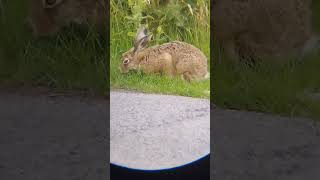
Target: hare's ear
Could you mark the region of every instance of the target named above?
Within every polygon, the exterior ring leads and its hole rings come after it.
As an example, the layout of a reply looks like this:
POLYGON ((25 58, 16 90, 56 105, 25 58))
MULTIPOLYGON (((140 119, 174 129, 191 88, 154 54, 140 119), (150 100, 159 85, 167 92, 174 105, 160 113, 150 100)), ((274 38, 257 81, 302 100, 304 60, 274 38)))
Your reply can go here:
POLYGON ((52 8, 58 5, 62 2, 64 1, 62 0, 42 0, 43 9, 44 8, 52 8))
POLYGON ((141 27, 137 32, 134 42, 133 46, 134 46, 133 54, 134 53, 135 53, 139 50, 145 47, 150 39, 151 36, 149 35, 147 35, 147 30, 143 27, 141 27))
POLYGON ((151 36, 146 36, 144 37, 138 41, 137 40, 134 44, 134 48, 133 53, 135 53, 144 48, 147 44, 150 38, 149 37, 151 36))
POLYGON ((143 38, 147 35, 147 31, 145 27, 143 26, 141 26, 138 30, 136 34, 135 41, 135 42, 138 41, 143 38))

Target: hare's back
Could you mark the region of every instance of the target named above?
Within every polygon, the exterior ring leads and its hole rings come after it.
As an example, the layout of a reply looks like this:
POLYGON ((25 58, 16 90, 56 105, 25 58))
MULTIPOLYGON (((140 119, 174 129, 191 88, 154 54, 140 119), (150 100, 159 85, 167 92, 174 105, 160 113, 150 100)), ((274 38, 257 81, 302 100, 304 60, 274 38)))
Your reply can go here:
POLYGON ((160 45, 159 49, 161 51, 170 53, 172 56, 177 57, 181 56, 185 57, 189 56, 190 58, 193 57, 206 61, 206 57, 202 51, 194 46, 190 44, 183 42, 177 41, 174 41, 160 45))

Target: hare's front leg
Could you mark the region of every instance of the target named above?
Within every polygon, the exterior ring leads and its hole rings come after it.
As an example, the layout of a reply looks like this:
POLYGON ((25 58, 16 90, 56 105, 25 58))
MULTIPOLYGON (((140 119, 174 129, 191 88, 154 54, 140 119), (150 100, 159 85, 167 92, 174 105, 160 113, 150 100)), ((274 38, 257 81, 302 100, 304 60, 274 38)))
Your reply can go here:
POLYGON ((165 75, 171 77, 172 79, 175 75, 174 67, 171 65, 167 65, 164 70, 164 73, 165 75))
POLYGON ((166 76, 173 77, 175 76, 175 72, 173 62, 172 56, 168 53, 164 53, 166 54, 163 54, 162 59, 159 61, 163 62, 163 72, 166 76))

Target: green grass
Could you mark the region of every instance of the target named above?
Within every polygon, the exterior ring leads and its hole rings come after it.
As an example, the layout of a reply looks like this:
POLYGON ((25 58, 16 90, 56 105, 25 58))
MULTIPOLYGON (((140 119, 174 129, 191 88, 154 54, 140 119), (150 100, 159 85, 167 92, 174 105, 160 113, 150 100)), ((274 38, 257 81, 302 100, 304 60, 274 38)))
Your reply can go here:
POLYGON ((107 52, 107 46, 106 39, 102 38, 93 30, 88 30, 82 27, 71 26, 67 28, 55 37, 49 38, 34 39, 24 24, 26 15, 26 2, 22 2, 17 0, 11 0, 9 1, 4 1, 4 18, 0 20, 0 84, 3 86, 21 85, 22 86, 43 86, 61 89, 79 89, 93 92, 102 95, 107 93, 107 69, 108 65, 107 52))
MULTIPOLYGON (((0 18, 0 85, 20 85, 43 86, 66 89, 82 89, 89 90, 103 94, 107 93, 108 86, 107 82, 108 66, 110 62, 110 83, 112 89, 127 89, 147 92, 209 98, 210 80, 199 82, 186 83, 178 79, 170 79, 164 76, 156 75, 145 75, 140 72, 134 72, 127 74, 120 74, 118 68, 120 61, 120 55, 131 47, 132 39, 131 33, 135 32, 141 20, 137 15, 139 10, 138 6, 133 8, 136 14, 133 13, 126 1, 111 1, 110 33, 110 61, 107 57, 107 42, 92 31, 87 32, 75 27, 70 27, 60 34, 53 38, 34 39, 24 26, 25 14, 25 1, 11 0, 6 0, 4 4, 5 10, 0 18), (136 17, 131 19, 127 17, 136 17)), ((320 101, 308 99, 305 92, 320 92, 320 55, 315 55, 306 58, 302 64, 289 60, 279 64, 274 61, 263 63, 254 67, 250 67, 224 58, 213 62, 212 73, 214 94, 213 99, 216 104, 222 107, 273 113, 292 116, 305 116, 320 119, 320 101)), ((158 44, 174 40, 181 40, 194 45, 202 50, 209 59, 210 56, 209 17, 205 16, 203 22, 197 21, 196 17, 186 13, 181 15, 176 14, 178 6, 171 6, 171 10, 158 9, 169 16, 161 18, 157 18, 148 22, 155 35, 155 39, 150 45, 158 44), (184 21, 177 21, 177 19, 184 19, 184 21), (176 16, 180 18, 169 19, 176 16)), ((155 17, 162 12, 148 10, 149 15, 155 17)), ((320 21, 315 21, 315 29, 320 32, 320 21)), ((315 11, 315 19, 320 19, 320 11, 315 11)), ((314 7, 320 9, 320 3, 315 2, 314 7)), ((200 0, 196 2, 209 2, 200 0)))
MULTIPOLYGON (((139 25, 140 20, 131 20, 129 21, 127 17, 135 17, 133 12, 132 12, 126 3, 120 3, 116 1, 111 1, 110 26, 110 69, 110 81, 112 89, 123 89, 134 90, 153 93, 170 94, 205 98, 209 98, 210 84, 209 80, 198 82, 186 83, 179 79, 180 78, 171 79, 165 76, 157 75, 146 75, 140 72, 132 72, 128 74, 121 74, 118 68, 119 66, 121 54, 123 53, 132 47, 133 38, 131 34, 135 33, 139 25)), ((178 40, 190 43, 202 50, 209 59, 208 64, 210 64, 210 37, 209 16, 205 16, 204 23, 197 23, 195 17, 189 14, 185 14, 186 21, 180 23, 185 23, 183 28, 174 23, 172 24, 166 23, 170 20, 164 18, 163 22, 159 21, 157 25, 153 20, 148 24, 150 27, 157 30, 158 34, 154 34, 156 38, 150 45, 159 44, 174 40, 178 40)), ((147 15, 154 17, 161 12, 147 11, 147 15)), ((170 11, 165 9, 161 9, 168 14, 176 12, 175 10, 170 11)), ((171 8, 179 8, 172 5, 171 8)), ((137 17, 139 17, 139 13, 137 13, 137 17)), ((137 8, 136 6, 131 9, 137 8)))
POLYGON ((316 119, 320 119, 320 99, 310 99, 308 96, 312 93, 320 93, 320 73, 319 69, 320 65, 320 55, 315 54, 307 57, 301 62, 296 61, 296 59, 287 60, 281 59, 263 62, 253 67, 235 61, 229 60, 221 56, 221 59, 214 61, 214 65, 213 69, 215 78, 213 80, 214 93, 213 100, 218 106, 222 107, 245 110, 274 113, 289 116, 301 116, 310 117, 316 119))

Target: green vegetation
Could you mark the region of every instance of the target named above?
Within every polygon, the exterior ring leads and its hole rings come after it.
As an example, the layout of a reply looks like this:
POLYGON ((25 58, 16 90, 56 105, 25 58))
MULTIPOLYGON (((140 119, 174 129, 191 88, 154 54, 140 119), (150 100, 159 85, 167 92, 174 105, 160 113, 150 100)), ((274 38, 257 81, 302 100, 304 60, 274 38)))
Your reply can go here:
POLYGON ((317 32, 320 32, 320 1, 318 1, 314 0, 313 3, 313 12, 314 16, 312 17, 316 20, 314 20, 315 28, 317 32))
POLYGON ((34 39, 24 23, 26 19, 26 6, 28 1, 12 0, 1 1, 4 9, 1 9, 0 30, 0 82, 1 86, 43 86, 61 89, 79 89, 93 92, 99 94, 106 94, 107 82, 107 69, 108 65, 107 52, 107 46, 106 39, 102 38, 93 30, 88 30, 82 27, 71 26, 66 29, 55 37, 49 38, 34 39))
MULTIPOLYGON (((104 94, 108 86, 107 81, 108 68, 110 62, 110 79, 111 88, 116 89, 120 88, 148 92, 179 95, 196 97, 209 98, 210 80, 198 82, 186 83, 178 79, 172 79, 158 75, 145 75, 140 72, 132 72, 128 74, 120 74, 118 69, 121 54, 131 48, 134 35, 140 24, 146 24, 153 35, 154 39, 149 44, 153 45, 176 40, 184 41, 194 45, 202 50, 210 61, 209 0, 173 0, 167 4, 167 1, 152 1, 148 5, 145 0, 134 0, 110 1, 110 61, 107 57, 108 46, 105 39, 101 38, 93 31, 87 31, 75 26, 69 27, 55 37, 49 38, 34 39, 25 26, 26 8, 27 1, 7 0, 1 1, 0 18, 0 86, 24 85, 29 86, 44 86, 65 89, 83 89, 104 94)), ((260 63, 253 67, 226 59, 221 55, 213 63, 211 75, 213 79, 214 94, 213 99, 214 103, 221 107, 274 113, 292 116, 303 116, 320 118, 320 100, 308 97, 311 93, 320 93, 320 54, 316 54, 306 57, 301 63, 294 60, 271 61, 260 63)), ((320 11, 314 9, 315 29, 320 33, 320 11)), ((320 9, 320 3, 315 0, 313 8, 320 9)))
POLYGON ((273 62, 272 63, 268 62, 262 63, 253 67, 249 67, 246 65, 225 59, 215 62, 214 63, 213 71, 215 72, 213 81, 214 93, 213 100, 218 106, 236 109, 249 110, 274 113, 278 114, 294 116, 305 116, 309 117, 320 118, 320 99, 307 97, 312 93, 320 92, 320 73, 319 69, 320 65, 320 55, 307 57, 303 63, 297 63, 297 61, 291 60, 281 64, 273 62))
MULTIPOLYGON (((320 54, 316 53, 305 58, 299 62, 295 59, 286 60, 282 59, 275 59, 271 61, 266 61, 251 67, 247 65, 227 59, 222 54, 215 59, 213 67, 214 77, 213 82, 214 92, 213 100, 218 106, 223 107, 236 109, 275 113, 287 116, 301 116, 310 117, 316 119, 320 119, 320 98, 313 94, 320 94, 320 54)), ((316 31, 320 32, 320 10, 315 11, 315 27, 316 31)), ((315 8, 320 9, 320 3, 315 3, 315 8)), ((215 54, 220 54, 215 47, 215 54)))
POLYGON ((198 82, 193 82, 189 84, 177 78, 173 79, 158 75, 145 75, 140 72, 131 72, 128 74, 121 74, 118 68, 119 66, 121 54, 125 52, 131 48, 134 36, 141 23, 145 24, 153 35, 154 39, 150 42, 150 46, 155 44, 159 44, 175 40, 178 40, 190 43, 202 50, 209 59, 210 55, 210 51, 209 0, 188 1, 184 0, 160 1, 150 1, 151 4, 144 0, 134 0, 122 1, 110 0, 110 78, 111 88, 116 89, 124 89, 137 90, 141 91, 168 94, 174 94, 186 96, 209 98, 210 84, 209 80, 198 82))

